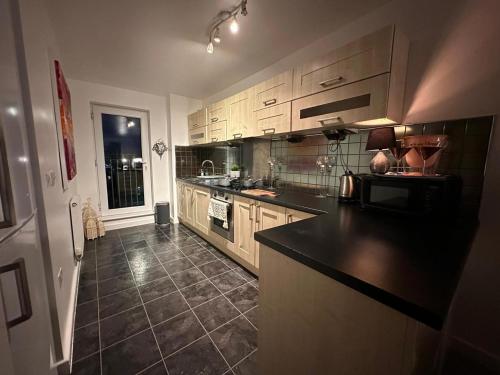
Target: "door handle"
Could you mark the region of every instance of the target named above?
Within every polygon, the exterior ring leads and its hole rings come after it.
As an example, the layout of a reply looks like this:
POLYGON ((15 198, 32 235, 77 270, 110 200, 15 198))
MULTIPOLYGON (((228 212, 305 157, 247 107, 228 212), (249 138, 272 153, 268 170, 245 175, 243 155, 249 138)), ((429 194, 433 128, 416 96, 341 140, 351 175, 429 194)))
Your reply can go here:
POLYGON ((343 77, 342 76, 338 76, 321 82, 319 82, 319 85, 323 87, 328 87, 336 83, 337 83, 343 79, 343 77))
POLYGON ((3 283, 10 279, 10 281, 15 282, 15 287, 17 290, 17 294, 19 306, 18 309, 20 313, 17 317, 12 318, 6 322, 7 328, 11 328, 21 323, 30 319, 32 315, 32 309, 25 263, 24 259, 21 258, 13 263, 4 266, 0 266, 0 289, 3 283))
POLYGON ((278 99, 275 98, 271 99, 264 101, 263 102, 264 105, 267 106, 274 104, 278 101, 276 100, 278 99))

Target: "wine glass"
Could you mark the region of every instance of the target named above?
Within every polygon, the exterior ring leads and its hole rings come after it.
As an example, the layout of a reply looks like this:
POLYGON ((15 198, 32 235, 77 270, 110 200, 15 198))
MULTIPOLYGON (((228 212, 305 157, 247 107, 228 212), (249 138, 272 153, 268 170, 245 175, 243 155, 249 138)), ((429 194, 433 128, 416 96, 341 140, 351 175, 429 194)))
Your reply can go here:
POLYGON ((332 196, 334 195, 329 193, 329 177, 330 177, 333 170, 333 167, 336 165, 337 159, 335 155, 327 156, 329 155, 325 156, 324 157, 324 162, 326 169, 327 175, 326 180, 326 184, 325 188, 327 197, 328 196, 332 196))
POLYGON ((411 148, 404 147, 403 145, 403 141, 401 140, 397 140, 395 146, 389 148, 396 161, 396 174, 400 174, 400 164, 405 155, 408 153, 411 148))
POLYGON ((318 197, 325 198, 326 196, 325 192, 324 191, 324 183, 325 175, 327 170, 327 166, 326 161, 324 156, 319 156, 316 161, 316 164, 319 170, 320 178, 318 197))
POLYGON ((428 159, 441 150, 447 146, 448 142, 448 135, 420 135, 418 136, 408 136, 404 138, 402 143, 403 147, 408 148, 414 148, 417 152, 421 158, 423 162, 421 175, 423 176, 426 175, 426 163, 428 159))

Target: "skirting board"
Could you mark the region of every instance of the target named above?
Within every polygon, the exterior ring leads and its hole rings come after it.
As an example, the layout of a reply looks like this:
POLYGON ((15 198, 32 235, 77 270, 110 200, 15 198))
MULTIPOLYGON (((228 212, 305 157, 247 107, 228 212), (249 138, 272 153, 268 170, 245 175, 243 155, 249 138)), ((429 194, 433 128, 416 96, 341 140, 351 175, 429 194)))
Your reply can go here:
POLYGON ((105 228, 107 231, 112 230, 126 228, 141 225, 154 223, 155 222, 154 218, 154 214, 150 214, 152 215, 148 215, 136 217, 131 217, 127 218, 110 220, 104 221, 105 228))

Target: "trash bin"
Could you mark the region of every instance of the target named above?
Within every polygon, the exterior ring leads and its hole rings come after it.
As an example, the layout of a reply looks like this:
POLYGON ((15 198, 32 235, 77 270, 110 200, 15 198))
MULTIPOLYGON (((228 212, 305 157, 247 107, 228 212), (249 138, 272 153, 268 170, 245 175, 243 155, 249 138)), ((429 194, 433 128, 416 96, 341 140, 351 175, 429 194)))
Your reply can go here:
POLYGON ((157 225, 164 226, 168 225, 170 222, 170 213, 169 202, 157 202, 155 206, 155 222, 157 225))

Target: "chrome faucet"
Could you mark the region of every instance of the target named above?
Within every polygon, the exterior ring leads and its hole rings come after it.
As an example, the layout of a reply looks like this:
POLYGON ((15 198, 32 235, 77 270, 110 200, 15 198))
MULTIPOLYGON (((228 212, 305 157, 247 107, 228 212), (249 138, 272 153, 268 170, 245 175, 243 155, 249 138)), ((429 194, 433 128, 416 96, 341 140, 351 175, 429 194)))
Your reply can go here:
POLYGON ((204 160, 201 165, 202 170, 203 170, 205 163, 210 163, 212 167, 212 176, 216 175, 215 174, 215 169, 213 161, 209 160, 204 160))

